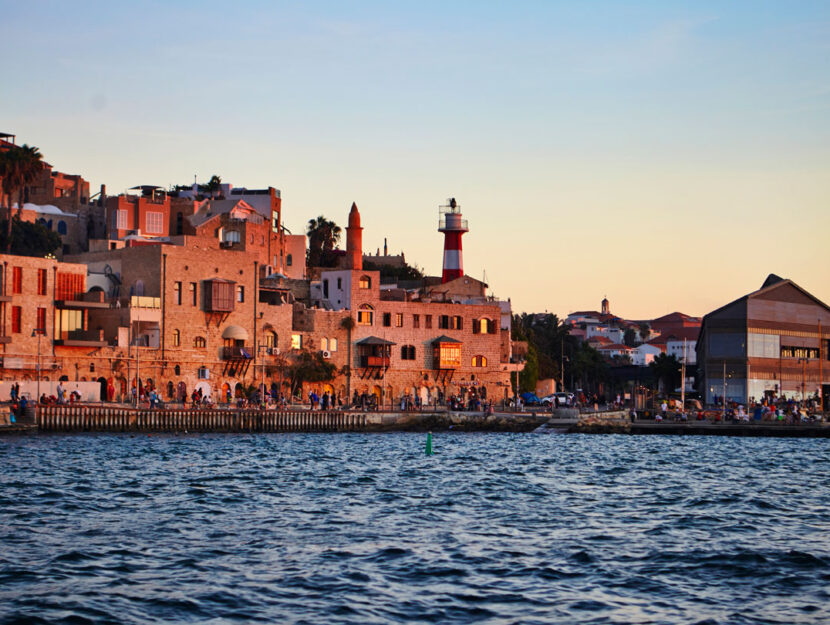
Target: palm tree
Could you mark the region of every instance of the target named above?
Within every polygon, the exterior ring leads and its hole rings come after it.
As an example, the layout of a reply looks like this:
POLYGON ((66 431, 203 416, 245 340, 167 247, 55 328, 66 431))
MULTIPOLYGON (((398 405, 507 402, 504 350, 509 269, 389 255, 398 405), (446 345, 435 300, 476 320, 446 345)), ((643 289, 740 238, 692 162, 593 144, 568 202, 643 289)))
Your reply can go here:
POLYGON ((44 169, 43 157, 38 148, 25 144, 19 147, 13 147, 0 156, 0 176, 3 180, 3 186, 7 196, 8 205, 7 220, 7 253, 11 248, 12 218, 12 203, 11 199, 14 191, 18 191, 18 211, 22 210, 24 195, 29 185, 36 181, 38 176, 44 169))
POLYGON ((328 220, 322 215, 314 219, 309 220, 307 228, 308 244, 308 255, 307 259, 309 267, 320 266, 331 266, 333 259, 333 252, 339 243, 341 234, 341 229, 335 222, 328 220))
POLYGON ((347 363, 345 372, 347 377, 347 391, 346 404, 351 400, 351 373, 352 357, 351 352, 352 340, 352 331, 356 324, 354 318, 350 315, 342 319, 340 326, 347 330, 347 363))
POLYGON ((221 179, 219 175, 213 175, 210 179, 206 186, 206 191, 210 194, 211 198, 215 197, 216 193, 220 191, 221 179))

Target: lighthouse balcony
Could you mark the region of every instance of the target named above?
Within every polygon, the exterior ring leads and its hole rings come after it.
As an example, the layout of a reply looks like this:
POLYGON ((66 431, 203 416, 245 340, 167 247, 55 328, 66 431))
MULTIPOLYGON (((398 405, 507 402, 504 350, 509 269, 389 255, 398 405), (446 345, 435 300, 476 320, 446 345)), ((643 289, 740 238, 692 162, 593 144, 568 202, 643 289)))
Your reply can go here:
POLYGON ((455 231, 469 232, 468 219, 463 219, 458 215, 448 214, 439 218, 438 232, 455 231))

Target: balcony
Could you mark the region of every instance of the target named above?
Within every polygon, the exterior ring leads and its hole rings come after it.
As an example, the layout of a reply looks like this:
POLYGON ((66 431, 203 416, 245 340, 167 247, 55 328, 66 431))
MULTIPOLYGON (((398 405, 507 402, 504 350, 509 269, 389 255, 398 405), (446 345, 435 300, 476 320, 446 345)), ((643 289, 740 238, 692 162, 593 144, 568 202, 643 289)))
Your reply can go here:
POLYGON ((221 353, 222 360, 248 360, 253 358, 246 346, 223 346, 221 353))
POLYGON ((58 346, 73 347, 102 347, 108 345, 101 335, 97 335, 89 331, 77 330, 76 331, 62 332, 60 338, 54 340, 54 345, 58 346))
POLYGON ((390 367, 390 357, 386 356, 359 356, 360 368, 369 368, 390 367))
POLYGON ((67 292, 63 293, 59 291, 56 298, 55 304, 56 308, 65 309, 80 309, 103 308, 109 308, 110 304, 104 300, 104 294, 101 290, 89 293, 78 293, 73 296, 67 292))

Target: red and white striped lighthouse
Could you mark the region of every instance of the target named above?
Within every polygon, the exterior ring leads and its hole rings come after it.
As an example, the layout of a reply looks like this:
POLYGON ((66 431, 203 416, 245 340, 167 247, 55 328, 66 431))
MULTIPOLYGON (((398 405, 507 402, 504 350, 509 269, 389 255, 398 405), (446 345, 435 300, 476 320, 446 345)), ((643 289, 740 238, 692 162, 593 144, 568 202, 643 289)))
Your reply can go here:
POLYGON ((462 243, 461 238, 464 233, 468 232, 467 220, 463 219, 459 206, 454 198, 450 198, 448 205, 439 207, 439 226, 438 231, 444 233, 445 237, 443 263, 442 284, 463 276, 462 243))

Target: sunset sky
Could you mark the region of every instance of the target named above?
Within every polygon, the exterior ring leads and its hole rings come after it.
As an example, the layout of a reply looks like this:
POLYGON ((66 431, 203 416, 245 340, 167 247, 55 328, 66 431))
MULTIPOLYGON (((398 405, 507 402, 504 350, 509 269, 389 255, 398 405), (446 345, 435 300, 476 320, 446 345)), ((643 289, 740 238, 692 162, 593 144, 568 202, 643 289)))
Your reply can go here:
POLYGON ((456 196, 471 227, 463 242, 466 274, 486 279, 495 295, 512 299, 515 312, 595 310, 606 294, 614 313, 630 318, 651 318, 676 310, 699 316, 760 286, 769 272, 791 278, 825 302, 830 302, 830 7, 827 2, 297 2, 27 2, 0 0, 2 23, 0 130, 38 147, 57 170, 79 174, 113 194, 137 184, 184 184, 216 174, 236 186, 280 188, 286 224, 295 234, 320 213, 345 227, 350 203, 357 202, 363 218, 365 251, 388 246, 435 275, 441 271, 442 237, 437 231, 438 206, 456 196))

